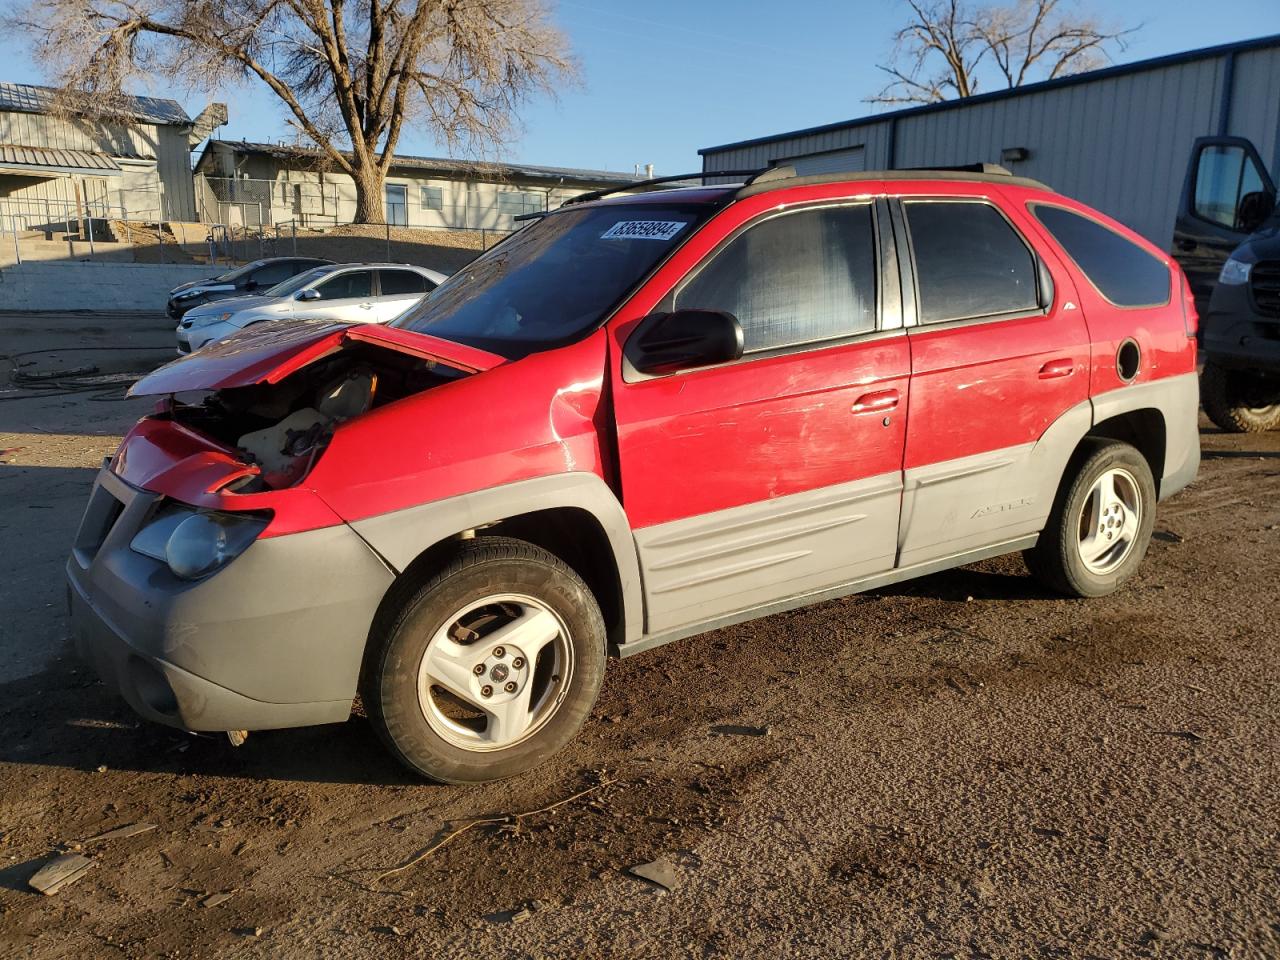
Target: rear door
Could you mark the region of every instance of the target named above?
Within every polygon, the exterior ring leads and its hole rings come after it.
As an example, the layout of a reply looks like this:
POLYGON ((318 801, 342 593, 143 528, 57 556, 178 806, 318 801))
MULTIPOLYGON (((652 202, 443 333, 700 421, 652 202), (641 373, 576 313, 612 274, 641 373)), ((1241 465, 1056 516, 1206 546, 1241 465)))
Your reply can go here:
POLYGON ((1188 167, 1175 227, 1172 254, 1180 263, 1190 282, 1199 313, 1204 314, 1221 268, 1231 252, 1259 227, 1275 206, 1276 189, 1252 142, 1240 137, 1205 137, 1196 140, 1188 167))
POLYGON ((908 331, 912 358, 899 564, 907 566, 956 556, 1017 539, 1041 529, 1067 457, 1091 421, 1088 400, 1090 340, 1069 274, 1059 261, 1042 257, 997 201, 998 197, 923 195, 906 196, 895 206, 896 226, 908 240, 910 254, 904 266, 915 303, 908 305, 908 331))
POLYGON ((745 353, 741 361, 658 376, 641 375, 625 363, 625 347, 614 360, 613 390, 623 504, 635 532, 643 571, 648 633, 659 634, 817 591, 892 568, 898 519, 909 359, 899 308, 896 261, 881 254, 875 202, 864 199, 789 209, 776 207, 751 219, 739 204, 706 229, 729 231, 658 303, 659 312, 685 308, 728 311, 744 328, 745 353))
POLYGON ((403 269, 383 269, 378 271, 379 294, 376 299, 374 312, 377 322, 387 322, 397 317, 416 303, 435 286, 426 276, 415 271, 403 269))

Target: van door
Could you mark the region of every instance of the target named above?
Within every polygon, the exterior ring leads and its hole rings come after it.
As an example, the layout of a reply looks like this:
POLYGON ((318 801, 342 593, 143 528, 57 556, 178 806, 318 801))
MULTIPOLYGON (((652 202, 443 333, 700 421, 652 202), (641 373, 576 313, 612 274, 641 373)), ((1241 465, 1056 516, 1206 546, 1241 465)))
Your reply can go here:
POLYGON ((1275 208, 1276 188, 1251 141, 1238 137, 1203 137, 1195 140, 1185 180, 1174 232, 1172 254, 1186 273, 1194 294, 1198 312, 1204 314, 1221 268, 1231 252, 1259 228, 1275 208))

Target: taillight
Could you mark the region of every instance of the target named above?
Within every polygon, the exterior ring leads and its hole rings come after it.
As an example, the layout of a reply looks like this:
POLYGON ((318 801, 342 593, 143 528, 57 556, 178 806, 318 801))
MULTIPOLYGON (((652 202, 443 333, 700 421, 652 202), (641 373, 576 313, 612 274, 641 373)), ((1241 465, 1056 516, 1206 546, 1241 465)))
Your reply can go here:
POLYGON ((1185 274, 1179 271, 1179 276, 1181 280, 1181 298, 1185 332, 1188 338, 1195 338, 1198 330, 1199 316, 1196 308, 1193 294, 1185 274))

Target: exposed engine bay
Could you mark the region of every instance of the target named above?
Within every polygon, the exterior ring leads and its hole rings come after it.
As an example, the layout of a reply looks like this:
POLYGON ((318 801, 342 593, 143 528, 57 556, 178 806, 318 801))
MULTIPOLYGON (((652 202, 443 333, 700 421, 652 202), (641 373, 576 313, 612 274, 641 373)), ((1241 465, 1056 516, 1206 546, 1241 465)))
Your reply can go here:
POLYGON ((463 372, 434 360, 421 358, 367 344, 352 344, 338 353, 298 370, 276 383, 230 388, 199 394, 199 402, 183 402, 176 396, 170 412, 174 420, 241 451, 245 461, 259 467, 259 474, 243 478, 226 489, 244 493, 294 486, 309 473, 339 425, 377 408, 465 376, 463 372))

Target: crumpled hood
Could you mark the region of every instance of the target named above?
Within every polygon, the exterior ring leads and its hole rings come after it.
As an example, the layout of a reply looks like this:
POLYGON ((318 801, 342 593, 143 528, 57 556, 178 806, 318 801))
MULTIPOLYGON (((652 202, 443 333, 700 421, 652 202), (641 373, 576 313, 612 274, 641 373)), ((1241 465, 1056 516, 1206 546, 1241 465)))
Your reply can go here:
POLYGON ((130 396, 160 395, 191 391, 218 390, 280 381, 293 372, 341 349, 347 343, 355 341, 369 343, 424 359, 435 360, 468 373, 478 373, 506 362, 502 357, 471 347, 411 331, 371 324, 346 325, 329 321, 299 320, 278 322, 250 329, 160 367, 134 384, 129 391, 130 396))

